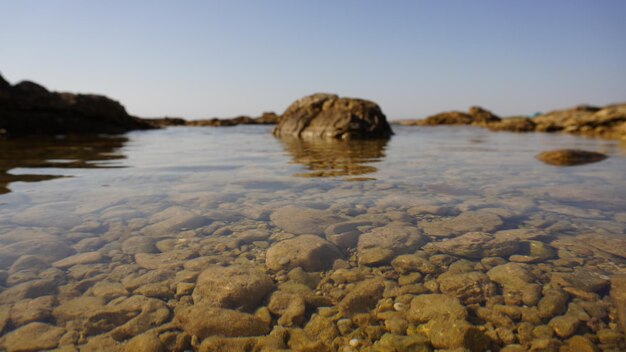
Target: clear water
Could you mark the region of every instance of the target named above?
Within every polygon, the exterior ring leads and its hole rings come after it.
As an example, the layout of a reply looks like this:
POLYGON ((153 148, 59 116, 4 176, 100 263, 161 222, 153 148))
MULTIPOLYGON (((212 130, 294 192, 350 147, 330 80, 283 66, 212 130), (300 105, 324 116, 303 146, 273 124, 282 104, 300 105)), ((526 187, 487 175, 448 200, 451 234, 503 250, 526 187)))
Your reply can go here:
MULTIPOLYGON (((394 127, 396 134, 388 141, 323 142, 274 139, 268 126, 240 126, 229 128, 170 128, 162 130, 135 132, 119 137, 38 139, 0 142, 0 245, 5 248, 32 237, 58 240, 73 246, 87 238, 103 238, 103 242, 88 248, 105 256, 95 263, 80 264, 81 271, 93 266, 94 274, 71 275, 72 267, 62 269, 52 294, 58 298, 53 307, 89 293, 89 275, 114 282, 120 280, 119 274, 108 276, 119 265, 133 265, 134 257, 121 252, 121 243, 131 236, 143 235, 143 228, 159 221, 154 215, 169 208, 182 208, 210 219, 197 228, 182 228, 158 236, 159 240, 185 238, 189 240, 220 236, 220 228, 240 229, 260 228, 275 234, 283 232, 269 218, 273 211, 286 205, 298 205, 349 218, 366 214, 382 215, 386 222, 402 222, 418 228, 421 221, 431 221, 451 216, 432 214, 420 215, 410 211, 413 207, 434 206, 455 209, 455 214, 485 210, 499 214, 504 222, 496 230, 525 228, 546 231, 556 238, 594 235, 593 240, 616 239, 626 245, 626 145, 618 141, 584 138, 566 135, 493 133, 477 128, 455 127, 394 127), (538 152, 560 148, 576 148, 605 152, 610 158, 601 162, 577 167, 553 167, 534 159, 538 152), (84 281, 81 291, 68 296, 66 288, 84 281)), ((42 270, 33 270, 34 274, 18 276, 11 268, 19 258, 19 254, 2 261, 3 290, 40 278, 42 270)), ((602 271, 603 276, 625 270, 626 258, 620 256, 626 249, 606 252, 605 261, 610 262, 615 272, 602 271)), ((81 329, 59 321, 56 316, 44 315, 41 321, 73 331, 81 329)), ((261 248, 256 255, 256 266, 270 272, 262 266, 265 249, 261 248)), ((168 303, 171 309, 184 298, 172 295, 168 303)), ((68 338, 64 343, 80 345, 90 340, 68 338)), ((9 323, 4 330, 4 335, 19 327, 9 323)), ((268 246, 278 241, 280 237, 270 237, 268 246)), ((135 274, 146 272, 145 268, 135 268, 135 274)), ((51 255, 30 251, 28 255, 51 255)), ((367 348, 373 340, 360 342, 367 348)), ((608 291, 601 291, 600 297, 608 296, 608 291)), ((610 318, 606 317, 605 326, 610 327, 610 318)), ((22 299, 36 298, 36 293, 22 299)), ((308 312, 303 325, 311 318, 308 312)), ((115 341, 124 344, 124 337, 115 341)), ((17 304, 9 299, 6 304, 17 304)))

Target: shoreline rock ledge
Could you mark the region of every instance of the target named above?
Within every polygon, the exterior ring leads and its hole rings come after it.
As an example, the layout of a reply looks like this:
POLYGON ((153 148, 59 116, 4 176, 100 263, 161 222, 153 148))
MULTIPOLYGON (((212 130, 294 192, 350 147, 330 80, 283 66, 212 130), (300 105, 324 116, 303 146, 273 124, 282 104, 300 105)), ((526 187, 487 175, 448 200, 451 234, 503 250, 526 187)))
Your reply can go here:
POLYGON ((283 114, 281 120, 272 133, 278 137, 315 138, 330 138, 339 139, 362 138, 389 138, 393 133, 385 115, 377 104, 371 101, 359 99, 341 97, 333 94, 317 93, 300 99, 292 103, 283 114))
POLYGON ((118 134, 133 130, 156 128, 152 124, 140 118, 129 115, 120 103, 101 95, 51 92, 35 82, 23 81, 12 86, 0 74, 0 135, 5 134, 12 136, 25 135, 87 134, 118 134))

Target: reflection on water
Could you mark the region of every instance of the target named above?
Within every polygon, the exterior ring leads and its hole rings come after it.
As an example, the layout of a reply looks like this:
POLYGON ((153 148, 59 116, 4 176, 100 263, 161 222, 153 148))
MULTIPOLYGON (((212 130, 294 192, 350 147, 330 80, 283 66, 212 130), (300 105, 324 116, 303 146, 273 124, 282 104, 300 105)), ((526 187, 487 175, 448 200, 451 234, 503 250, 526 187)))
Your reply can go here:
POLYGON ((281 138, 280 142, 291 156, 293 163, 302 164, 309 172, 295 174, 294 176, 303 177, 322 177, 355 176, 370 174, 376 172, 377 168, 369 164, 381 161, 385 156, 385 150, 388 140, 384 139, 368 140, 357 140, 313 139, 305 140, 294 138, 281 138))
POLYGON ((13 182, 35 182, 67 177, 66 175, 31 174, 22 172, 17 173, 10 170, 17 169, 49 169, 53 168, 68 169, 83 169, 121 167, 109 161, 122 159, 125 157, 119 151, 129 139, 127 137, 119 136, 113 137, 91 136, 71 136, 66 137, 39 137, 16 139, 0 140, 0 194, 11 192, 8 185, 13 182))

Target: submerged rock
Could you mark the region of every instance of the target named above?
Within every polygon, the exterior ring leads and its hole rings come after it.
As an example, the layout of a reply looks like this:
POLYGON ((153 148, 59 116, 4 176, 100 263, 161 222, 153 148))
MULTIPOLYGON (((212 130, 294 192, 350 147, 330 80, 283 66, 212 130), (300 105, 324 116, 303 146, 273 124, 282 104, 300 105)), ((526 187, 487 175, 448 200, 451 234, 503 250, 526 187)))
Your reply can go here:
POLYGON ((601 161, 608 157, 604 154, 596 152, 575 149, 563 149, 557 150, 543 152, 537 155, 537 158, 547 164, 558 166, 572 166, 593 163, 601 161))
POLYGON ((304 138, 311 137, 334 138, 389 138, 393 133, 380 107, 371 101, 349 98, 341 98, 337 95, 320 93, 301 98, 290 105, 283 114, 281 120, 274 130, 274 135, 280 137, 291 137, 304 138))
POLYGON ((435 248, 444 253, 461 257, 476 259, 480 259, 486 257, 499 257, 511 255, 517 251, 520 242, 515 239, 504 239, 495 237, 489 233, 477 232, 471 232, 458 237, 433 244, 435 248))
POLYGON ((492 232, 503 224, 501 217, 493 213, 484 211, 469 211, 463 213, 456 217, 448 219, 438 220, 430 222, 420 222, 419 225, 427 235, 435 237, 452 237, 469 232, 492 232))
POLYGON ((269 325, 257 316, 229 309, 218 308, 204 303, 181 308, 176 310, 174 320, 176 324, 189 334, 202 339, 212 336, 236 337, 241 336, 257 336, 265 334, 269 332, 269 325))
POLYGON ((289 205, 284 207, 279 208, 273 212, 270 216, 271 221, 277 226, 283 230, 295 234, 315 234, 322 235, 327 227, 332 224, 342 221, 343 218, 315 209, 289 205))
POLYGON ((301 235, 299 236, 276 243, 270 247, 266 254, 266 266, 275 271, 284 269, 288 270, 293 268, 300 267, 306 271, 321 271, 331 268, 335 260, 342 258, 342 254, 333 244, 318 236, 314 235, 301 235))
POLYGON ((249 310, 256 308, 274 286, 271 278, 262 271, 254 267, 234 265, 229 267, 213 266, 203 271, 198 277, 196 285, 192 295, 193 299, 196 304, 203 303, 214 307, 249 310))
POLYGON ((428 238, 420 233, 418 229, 410 226, 406 226, 388 225, 388 226, 376 228, 367 233, 361 235, 358 240, 357 249, 358 260, 360 265, 367 265, 372 266, 388 264, 399 255, 414 251, 428 242, 428 238))
POLYGON ((457 298, 442 294, 424 294, 416 297, 411 300, 410 307, 407 317, 411 321, 422 323, 432 320, 465 320, 468 314, 466 309, 457 298))
POLYGON ((626 334, 626 274, 619 274, 611 277, 611 287, 610 296, 614 305, 615 305, 617 312, 618 319, 625 334, 626 334))
POLYGON ((23 352, 49 350, 57 347, 66 329, 39 322, 34 322, 21 327, 3 336, 0 341, 0 345, 8 352, 19 351, 23 352))

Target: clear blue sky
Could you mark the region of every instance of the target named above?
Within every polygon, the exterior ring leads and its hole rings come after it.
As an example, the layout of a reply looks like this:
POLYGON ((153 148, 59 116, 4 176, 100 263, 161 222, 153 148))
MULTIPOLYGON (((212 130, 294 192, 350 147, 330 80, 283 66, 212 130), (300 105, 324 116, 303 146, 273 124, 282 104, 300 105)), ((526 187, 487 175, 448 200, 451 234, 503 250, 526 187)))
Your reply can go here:
POLYGON ((626 100, 626 0, 593 0, 393 1, 345 0, 337 1, 238 1, 61 1, 0 0, 0 73, 12 83, 29 78, 54 90, 100 93, 121 101, 131 113, 141 116, 180 116, 188 118, 225 117, 275 110, 281 113, 292 100, 319 90, 377 101, 390 119, 421 117, 444 110, 463 109, 476 103, 503 115, 541 111, 584 103, 604 104, 626 100))

